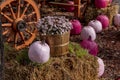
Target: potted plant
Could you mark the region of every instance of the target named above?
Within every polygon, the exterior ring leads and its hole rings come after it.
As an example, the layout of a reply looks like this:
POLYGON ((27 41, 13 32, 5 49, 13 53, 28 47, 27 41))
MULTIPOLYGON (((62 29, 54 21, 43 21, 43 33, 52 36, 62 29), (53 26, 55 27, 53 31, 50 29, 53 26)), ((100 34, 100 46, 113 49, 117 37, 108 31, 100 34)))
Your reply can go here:
POLYGON ((40 38, 45 38, 45 41, 49 44, 50 48, 50 52, 52 56, 57 56, 62 55, 68 53, 68 47, 69 41, 70 31, 72 27, 72 25, 70 21, 64 16, 48 16, 43 18, 42 18, 38 21, 37 26, 39 31, 41 35, 40 38))

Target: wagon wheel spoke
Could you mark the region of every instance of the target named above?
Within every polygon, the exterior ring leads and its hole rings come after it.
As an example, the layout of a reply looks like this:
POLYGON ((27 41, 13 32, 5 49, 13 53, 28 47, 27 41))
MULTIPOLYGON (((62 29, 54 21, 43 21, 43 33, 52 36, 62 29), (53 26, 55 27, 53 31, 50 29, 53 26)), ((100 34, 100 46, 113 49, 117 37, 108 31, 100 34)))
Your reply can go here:
POLYGON ((13 16, 13 19, 16 19, 16 17, 12 7, 10 3, 9 5, 10 9, 13 16))
POLYGON ((30 17, 35 14, 36 14, 34 11, 29 14, 27 15, 24 15, 25 18, 30 17))
POLYGON ((33 34, 30 30, 26 29, 25 31, 31 35, 33 35, 33 34))
POLYGON ((13 34, 12 30, 9 34, 9 36, 7 40, 5 41, 9 42, 13 40, 13 35, 11 34, 13 34))
POLYGON ((17 47, 17 43, 18 37, 18 33, 15 33, 14 36, 14 47, 17 47))
POLYGON ((10 42, 12 38, 12 36, 10 36, 7 40, 7 42, 10 42))
POLYGON ((29 22, 25 23, 28 25, 35 24, 38 22, 33 21, 35 22, 29 22))
POLYGON ((21 16, 21 18, 23 18, 25 14, 25 13, 27 10, 30 4, 28 2, 21 16))
POLYGON ((1 11, 1 15, 2 15, 11 22, 13 22, 13 19, 12 19, 8 16, 2 12, 1 11))
POLYGON ((20 0, 18 0, 18 6, 17 17, 18 19, 20 16, 20 11, 21 13, 20 8, 21 5, 20 0))
POLYGON ((24 32, 19 32, 20 37, 25 44, 25 39, 23 33, 24 32))
POLYGON ((1 34, 5 35, 9 32, 9 28, 8 30, 5 31, 1 34))
POLYGON ((7 40, 7 42, 10 42, 11 41, 11 37, 10 36, 7 40))
POLYGON ((2 27, 9 27, 9 28, 13 25, 10 23, 4 23, 3 22, 2 27))

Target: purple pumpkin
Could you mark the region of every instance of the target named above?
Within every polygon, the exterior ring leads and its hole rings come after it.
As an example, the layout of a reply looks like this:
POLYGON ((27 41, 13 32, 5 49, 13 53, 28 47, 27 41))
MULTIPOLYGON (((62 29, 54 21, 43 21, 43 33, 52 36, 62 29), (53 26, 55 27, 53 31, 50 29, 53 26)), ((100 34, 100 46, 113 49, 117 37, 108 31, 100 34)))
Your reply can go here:
POLYGON ((70 34, 71 32, 71 36, 72 35, 80 34, 82 27, 81 22, 80 24, 79 20, 74 20, 76 19, 72 20, 71 21, 73 28, 72 27, 70 34))
POLYGON ((93 27, 89 26, 84 26, 81 32, 81 36, 80 34, 82 40, 88 40, 89 38, 90 36, 92 41, 96 39, 96 33, 93 27))
POLYGON ((74 1, 67 1, 67 4, 71 5, 69 6, 65 6, 65 10, 69 12, 75 11, 73 10, 76 8, 72 5, 74 5, 74 1))
POLYGON ((98 8, 103 8, 107 7, 107 6, 110 1, 111 0, 95 0, 95 6, 98 8))
POLYGON ((120 14, 116 14, 114 17, 114 23, 116 26, 120 26, 120 14))
POLYGON ((98 33, 102 31, 102 25, 100 21, 96 20, 93 20, 89 22, 88 25, 89 26, 93 27, 97 34, 98 33))
POLYGON ((82 48, 87 49, 90 54, 96 56, 98 52, 98 44, 97 46, 96 42, 89 40, 84 40, 80 43, 81 47, 84 47, 82 48))
POLYGON ((105 68, 105 66, 103 60, 101 58, 97 57, 99 59, 97 60, 99 65, 98 70, 98 77, 102 76, 104 72, 105 68))
POLYGON ((40 63, 44 63, 48 61, 50 57, 50 48, 47 43, 44 43, 40 41, 37 41, 33 43, 30 47, 28 53, 29 59, 34 62, 40 63))
POLYGON ((99 17, 98 15, 96 19, 100 21, 102 24, 102 28, 105 29, 109 26, 109 18, 105 15, 99 15, 99 17))

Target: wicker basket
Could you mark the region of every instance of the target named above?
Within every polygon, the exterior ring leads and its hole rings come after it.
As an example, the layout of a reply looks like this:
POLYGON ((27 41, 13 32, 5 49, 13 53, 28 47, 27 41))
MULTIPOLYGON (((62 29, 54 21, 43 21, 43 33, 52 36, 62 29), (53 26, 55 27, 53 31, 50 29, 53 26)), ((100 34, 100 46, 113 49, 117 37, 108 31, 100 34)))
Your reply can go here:
POLYGON ((70 35, 70 31, 67 32, 61 35, 56 34, 54 35, 48 35, 44 36, 45 38, 46 43, 47 42, 50 47, 50 52, 51 56, 59 56, 67 54, 69 50, 68 51, 69 39, 70 35))

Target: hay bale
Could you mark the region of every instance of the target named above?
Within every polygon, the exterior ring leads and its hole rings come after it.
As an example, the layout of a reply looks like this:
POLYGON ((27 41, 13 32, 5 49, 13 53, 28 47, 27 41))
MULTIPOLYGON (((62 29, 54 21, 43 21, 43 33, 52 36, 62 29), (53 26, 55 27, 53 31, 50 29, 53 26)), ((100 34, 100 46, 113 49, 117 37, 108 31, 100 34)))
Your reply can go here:
POLYGON ((98 80, 97 73, 97 61, 95 57, 88 55, 90 56, 86 56, 83 58, 79 58, 70 54, 70 56, 63 57, 59 58, 51 58, 50 62, 41 67, 34 66, 30 65, 26 66, 20 65, 15 65, 17 64, 13 62, 12 66, 13 64, 14 66, 10 68, 11 67, 5 67, 5 80, 98 80))
POLYGON ((86 10, 85 17, 84 18, 86 23, 87 23, 91 20, 96 19, 97 16, 101 14, 103 14, 107 15, 110 21, 110 25, 114 24, 113 23, 113 19, 114 15, 118 13, 119 9, 119 5, 115 4, 111 4, 113 5, 109 5, 108 7, 99 9, 94 6, 89 6, 86 10))
MULTIPOLYGON (((88 54, 81 57, 79 57, 74 54, 70 53, 64 56, 58 57, 51 57, 51 58, 48 63, 44 64, 39 64, 31 63, 31 62, 28 64, 24 64, 22 63, 21 65, 21 61, 27 61, 25 60, 27 59, 22 57, 20 60, 20 64, 16 59, 17 56, 20 58, 21 57, 17 55, 20 55, 22 54, 18 53, 20 54, 17 54, 17 51, 14 51, 14 53, 9 53, 9 55, 7 52, 6 56, 8 57, 12 54, 12 55, 14 54, 13 58, 7 58, 7 60, 5 60, 5 80, 98 80, 98 78, 97 73, 98 73, 97 69, 98 67, 97 58, 88 54)), ((9 50, 11 50, 10 48, 9 50)))

